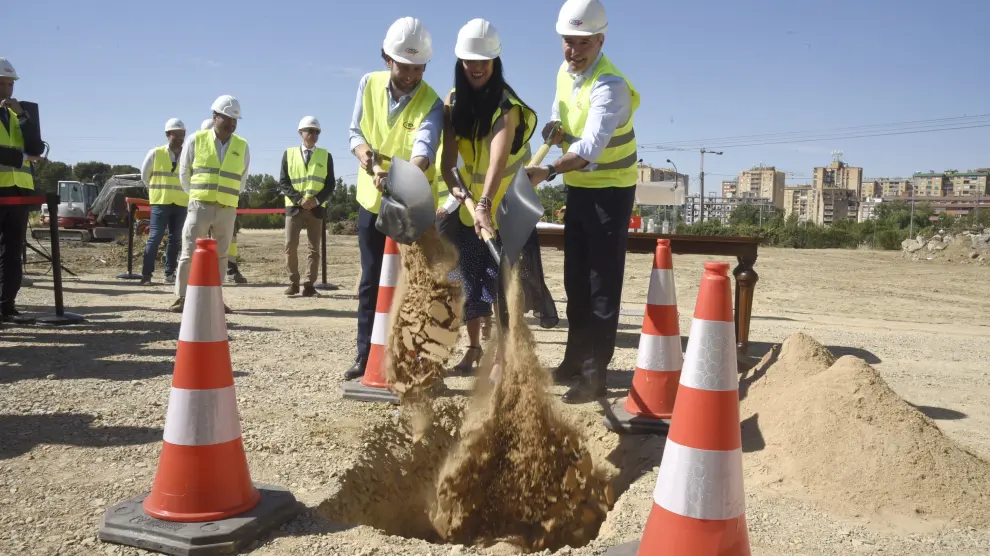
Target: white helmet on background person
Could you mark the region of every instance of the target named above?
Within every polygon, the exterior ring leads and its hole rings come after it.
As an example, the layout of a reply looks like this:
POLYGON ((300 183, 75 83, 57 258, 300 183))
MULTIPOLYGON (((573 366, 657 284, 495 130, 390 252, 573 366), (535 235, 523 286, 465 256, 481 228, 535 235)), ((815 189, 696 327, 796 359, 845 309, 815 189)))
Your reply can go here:
POLYGON ((241 111, 239 101, 231 95, 222 95, 214 101, 211 111, 222 114, 235 119, 241 119, 241 111))
POLYGON ((4 57, 0 57, 0 77, 5 77, 10 78, 14 80, 18 80, 19 78, 15 70, 10 62, 4 57))
POLYGON ((561 8, 556 25, 556 32, 563 36, 589 36, 604 33, 608 26, 605 9, 600 0, 567 0, 561 8))
POLYGON ((181 130, 186 130, 184 123, 180 120, 176 118, 171 118, 166 122, 165 127, 165 132, 181 130))
POLYGON ((200 130, 207 130, 213 128, 214 124, 214 122, 212 118, 210 118, 203 121, 200 127, 200 130))
POLYGON ((492 60, 500 55, 502 48, 499 35, 495 27, 489 22, 480 18, 471 20, 459 30, 455 47, 455 55, 461 60, 492 60))
POLYGON ((315 117, 311 116, 304 116, 300 121, 298 125, 297 130, 301 130, 309 128, 314 128, 321 131, 321 127, 319 121, 315 117))
POLYGON ((408 64, 427 64, 432 56, 432 38, 430 33, 419 19, 411 17, 404 17, 394 22, 389 28, 384 39, 382 48, 386 55, 398 62, 408 64))

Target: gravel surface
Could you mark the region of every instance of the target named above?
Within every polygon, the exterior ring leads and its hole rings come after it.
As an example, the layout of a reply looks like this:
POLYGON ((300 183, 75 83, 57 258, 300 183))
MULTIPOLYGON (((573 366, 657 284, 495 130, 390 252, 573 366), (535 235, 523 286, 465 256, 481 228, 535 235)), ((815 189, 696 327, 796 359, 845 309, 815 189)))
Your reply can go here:
MULTIPOLYGON (((172 301, 171 286, 142 287, 114 276, 124 270, 116 247, 90 245, 64 248, 64 263, 80 276, 65 276, 66 309, 85 315, 86 324, 66 328, 0 327, 0 554, 142 554, 146 552, 97 541, 97 530, 106 507, 149 489, 156 471, 180 317, 164 311, 172 301)), ((227 319, 243 435, 253 480, 287 486, 304 506, 299 515, 257 545, 255 555, 397 555, 516 554, 505 544, 482 550, 384 535, 369 526, 327 522, 315 509, 340 490, 340 477, 355 463, 370 430, 397 418, 395 407, 341 400, 341 376, 355 358, 355 288, 360 269, 355 238, 331 236, 329 280, 343 287, 318 298, 285 298, 280 231, 242 231, 239 243, 249 284, 225 288, 225 299, 234 312, 227 319)), ((759 356, 795 332, 804 331, 840 355, 853 354, 874 366, 898 394, 933 418, 945 433, 982 457, 990 459, 990 347, 990 301, 984 292, 990 269, 977 266, 918 265, 889 252, 761 250, 750 354, 759 356)), ((990 532, 898 515, 881 516, 827 514, 814 496, 784 497, 769 487, 747 488, 747 517, 754 556, 871 554, 976 556, 990 554, 990 532)), ((663 439, 620 438, 604 429, 598 403, 561 409, 585 435, 598 463, 616 465, 618 499, 595 542, 556 554, 598 555, 613 544, 638 539, 650 510, 663 439)), ((624 398, 631 380, 651 264, 649 255, 629 255, 617 352, 610 378, 610 401, 624 398)), ((543 365, 559 363, 566 336, 561 252, 544 249, 544 265, 563 320, 557 329, 542 330, 531 320, 543 365)), ((674 260, 682 331, 689 327, 705 256, 677 256, 674 260)), ((52 289, 45 265, 29 265, 29 277, 36 282, 23 290, 18 302, 25 313, 51 313, 52 289)), ((449 377, 445 383, 458 395, 468 395, 474 379, 449 377)), ((746 466, 747 478, 756 486, 755 468, 746 466)), ((550 389, 555 404, 564 388, 550 389)))

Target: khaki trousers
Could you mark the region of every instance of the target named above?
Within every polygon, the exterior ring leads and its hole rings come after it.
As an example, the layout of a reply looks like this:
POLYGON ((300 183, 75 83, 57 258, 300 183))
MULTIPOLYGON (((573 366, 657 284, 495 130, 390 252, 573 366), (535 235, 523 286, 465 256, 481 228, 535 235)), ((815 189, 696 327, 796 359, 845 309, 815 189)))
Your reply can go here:
POLYGON ((298 252, 300 233, 305 228, 308 241, 308 274, 305 283, 312 285, 317 279, 319 269, 322 226, 322 220, 314 214, 312 210, 300 210, 296 215, 285 217, 285 244, 286 268, 291 285, 300 285, 300 276, 298 266, 298 252))
POLYGON ((234 230, 234 223, 236 216, 236 208, 220 205, 216 203, 205 203, 195 200, 190 200, 188 206, 187 213, 182 232, 182 249, 178 263, 177 278, 175 284, 175 296, 180 297, 185 297, 187 287, 192 256, 196 248, 196 240, 200 238, 206 238, 212 227, 212 236, 216 241, 220 281, 222 285, 226 273, 228 257, 228 251, 234 230))

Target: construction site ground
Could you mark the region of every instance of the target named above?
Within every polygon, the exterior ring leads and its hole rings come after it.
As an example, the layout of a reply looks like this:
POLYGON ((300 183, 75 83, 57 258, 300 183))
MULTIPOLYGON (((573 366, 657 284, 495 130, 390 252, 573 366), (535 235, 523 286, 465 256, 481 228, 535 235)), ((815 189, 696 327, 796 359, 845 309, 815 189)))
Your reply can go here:
MULTIPOLYGON (((65 245, 63 263, 79 276, 64 275, 66 308, 87 317, 84 325, 58 328, 4 326, 0 333, 0 554, 144 554, 139 550, 103 543, 95 538, 105 507, 150 489, 156 468, 181 316, 165 311, 173 300, 172 287, 159 283, 148 288, 115 277, 125 269, 120 245, 65 245)), ((241 270, 251 283, 224 288, 225 301, 234 311, 227 320, 245 446, 253 480, 288 487, 307 508, 256 547, 255 555, 382 555, 515 554, 508 543, 482 549, 388 536, 369 526, 327 521, 316 509, 339 494, 340 480, 370 441, 362 433, 388 426, 396 417, 395 407, 341 399, 342 374, 355 359, 356 285, 360 270, 356 237, 330 236, 328 280, 342 288, 315 298, 286 298, 282 231, 240 231, 241 270)), ((990 298, 985 294, 990 268, 920 264, 903 260, 899 252, 768 249, 760 250, 750 353, 759 357, 796 332, 806 332, 839 355, 855 355, 875 367, 898 395, 933 419, 945 434, 982 458, 990 458, 990 298)), ((864 554, 976 556, 990 554, 990 530, 913 515, 833 512, 820 496, 781 495, 746 459, 763 448, 747 433, 743 456, 747 490, 746 519, 755 556, 864 554)), ((609 545, 638 539, 650 511, 663 438, 617 436, 604 430, 600 404, 560 405, 561 386, 550 394, 563 413, 583 430, 593 453, 611 458, 621 469, 617 502, 593 543, 558 554, 602 554, 609 545)), ((620 328, 610 379, 610 401, 624 399, 633 374, 652 257, 628 256, 620 328)), ((541 362, 549 368, 560 361, 567 340, 562 251, 543 250, 548 285, 555 296, 562 320, 556 329, 543 330, 531 319, 541 362)), ((681 334, 687 336, 702 270, 703 256, 674 256, 681 334)), ((30 264, 28 276, 35 284, 20 291, 19 308, 33 314, 52 312, 52 278, 45 264, 30 264)), ((468 397, 474 378, 447 378, 456 396, 468 397)), ((393 482, 395 469, 368 480, 393 482)))

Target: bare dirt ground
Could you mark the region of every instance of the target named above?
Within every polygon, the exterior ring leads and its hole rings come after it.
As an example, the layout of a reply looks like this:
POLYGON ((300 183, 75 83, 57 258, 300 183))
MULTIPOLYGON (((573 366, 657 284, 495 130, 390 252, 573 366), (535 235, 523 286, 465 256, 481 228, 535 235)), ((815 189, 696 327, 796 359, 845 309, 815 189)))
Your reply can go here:
MULTIPOLYGON (((105 507, 149 489, 156 470, 180 318, 164 310, 172 301, 171 286, 142 287, 114 276, 124 270, 119 248, 92 245, 64 248, 64 264, 80 276, 65 276, 66 307, 88 318, 84 325, 60 328, 4 326, 0 331, 0 554, 139 554, 143 551, 100 542, 95 537, 105 507)), ((386 555, 514 554, 506 543, 485 549, 437 544, 389 535, 366 525, 328 521, 316 508, 329 501, 341 502, 343 477, 361 476, 387 490, 399 470, 382 468, 379 473, 351 473, 360 455, 376 442, 370 436, 391 428, 398 414, 392 406, 341 400, 341 376, 355 358, 355 287, 361 267, 354 237, 330 237, 329 281, 343 287, 316 299, 286 298, 280 232, 241 231, 242 270, 251 283, 225 288, 224 297, 234 312, 227 320, 244 439, 253 480, 288 487, 305 507, 297 517, 257 545, 256 555, 386 555)), ((948 437, 981 457, 990 459, 990 302, 985 291, 990 269, 974 266, 921 265, 903 260, 898 252, 760 250, 750 354, 760 356, 796 332, 806 332, 839 355, 855 355, 875 367, 896 393, 935 421, 948 437)), ((990 530, 913 515, 827 512, 843 503, 824 503, 818 488, 804 493, 779 488, 746 455, 747 518, 754 554, 793 556, 871 554, 976 556, 990 554, 990 530)), ((603 428, 601 405, 563 406, 557 399, 564 388, 553 387, 552 400, 585 436, 598 465, 610 466, 618 497, 596 540, 581 548, 563 548, 557 554, 601 555, 608 546, 638 538, 650 510, 663 438, 616 436, 603 428)), ((610 401, 624 399, 631 381, 651 265, 649 255, 628 256, 622 320, 610 380, 610 401)), ((531 319, 542 364, 552 368, 562 357, 566 334, 561 252, 544 250, 544 265, 563 320, 556 329, 543 330, 531 319)), ((674 257, 682 336, 688 331, 705 256, 674 257)), ((44 265, 28 266, 34 285, 23 289, 18 302, 23 312, 51 313, 53 285, 44 265)), ((462 399, 472 391, 472 378, 447 378, 446 385, 462 399)), ((745 453, 764 449, 749 430, 745 453)))

